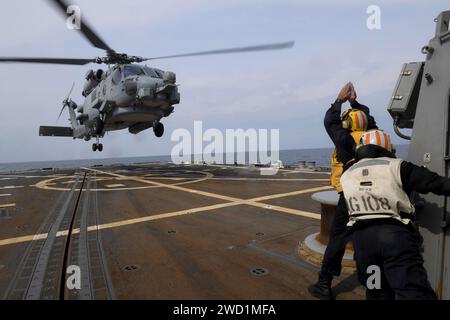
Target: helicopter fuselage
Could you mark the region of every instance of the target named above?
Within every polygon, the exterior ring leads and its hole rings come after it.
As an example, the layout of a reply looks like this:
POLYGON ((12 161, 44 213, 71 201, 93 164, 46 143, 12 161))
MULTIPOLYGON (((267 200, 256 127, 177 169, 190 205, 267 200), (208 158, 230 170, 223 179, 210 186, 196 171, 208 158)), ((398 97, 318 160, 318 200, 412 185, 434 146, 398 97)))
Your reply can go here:
MULTIPOLYGON (((170 115, 174 109, 173 105, 180 103, 180 96, 176 82, 176 77, 174 73, 136 64, 151 60, 224 54, 286 49, 293 47, 294 41, 242 47, 168 55, 151 58, 120 53, 111 48, 89 25, 85 20, 80 18, 80 32, 94 47, 106 51, 106 56, 91 58, 10 57, 0 57, 0 62, 38 63, 64 65, 85 65, 93 63, 110 65, 106 71, 100 69, 95 72, 91 69, 86 75, 86 81, 82 93, 85 98, 84 102, 79 105, 69 99, 73 86, 62 105, 61 114, 65 108, 69 109, 71 127, 39 126, 39 136, 70 137, 90 140, 93 136, 97 141, 92 147, 93 151, 103 151, 103 146, 98 140, 108 131, 119 130, 127 128, 130 133, 135 134, 152 127, 156 137, 161 137, 164 132, 164 126, 159 120, 170 115)), ((65 16, 70 10, 70 4, 65 0, 48 0, 65 16)))
POLYGON ((71 120, 74 131, 74 137, 88 139, 92 137, 103 136, 105 132, 128 128, 130 132, 135 134, 153 126, 159 122, 161 118, 169 116, 174 110, 173 105, 180 103, 180 96, 176 83, 176 78, 174 73, 135 64, 117 65, 104 71, 100 69, 95 72, 91 70, 86 74, 86 83, 82 92, 85 97, 84 103, 76 107, 76 121, 71 120), (101 130, 95 127, 100 118, 102 122, 101 130))

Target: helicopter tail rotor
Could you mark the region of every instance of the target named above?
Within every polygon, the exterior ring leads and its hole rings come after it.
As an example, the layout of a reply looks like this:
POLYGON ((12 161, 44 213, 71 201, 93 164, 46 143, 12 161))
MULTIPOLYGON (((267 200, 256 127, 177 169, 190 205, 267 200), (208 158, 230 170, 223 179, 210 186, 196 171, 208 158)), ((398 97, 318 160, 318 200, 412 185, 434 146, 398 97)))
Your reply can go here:
POLYGON ((75 83, 74 81, 69 92, 66 97, 63 101, 63 103, 68 101, 69 98, 73 91, 75 84, 75 83))
POLYGON ((75 81, 66 97, 62 102, 62 106, 61 110, 57 119, 57 121, 59 120, 64 110, 67 106, 70 106, 72 101, 69 98, 73 91, 75 85, 75 81))

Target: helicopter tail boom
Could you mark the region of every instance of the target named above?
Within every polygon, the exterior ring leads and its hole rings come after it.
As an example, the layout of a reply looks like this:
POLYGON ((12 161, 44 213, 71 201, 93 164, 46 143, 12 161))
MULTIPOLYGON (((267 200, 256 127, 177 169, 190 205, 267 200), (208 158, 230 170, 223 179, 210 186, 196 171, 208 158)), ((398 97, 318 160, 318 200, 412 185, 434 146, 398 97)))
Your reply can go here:
POLYGON ((70 121, 72 128, 74 128, 78 126, 78 121, 76 117, 76 113, 75 113, 74 109, 69 107, 68 110, 69 108, 70 121))

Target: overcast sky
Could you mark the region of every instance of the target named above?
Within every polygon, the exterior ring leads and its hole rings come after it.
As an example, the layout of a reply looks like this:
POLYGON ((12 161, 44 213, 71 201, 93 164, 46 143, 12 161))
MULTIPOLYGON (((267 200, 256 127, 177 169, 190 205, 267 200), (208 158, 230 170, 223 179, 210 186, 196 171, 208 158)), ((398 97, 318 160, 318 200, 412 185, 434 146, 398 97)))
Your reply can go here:
MULTIPOLYGON (((331 143, 323 128, 323 115, 343 84, 350 80, 355 83, 360 102, 369 105, 380 126, 393 134, 392 123, 386 107, 403 62, 424 60, 420 49, 433 36, 435 28, 434 18, 442 11, 450 8, 447 1, 382 1, 346 0, 342 1, 258 0, 76 0, 82 12, 106 42, 117 51, 134 55, 153 56, 293 40, 297 44, 290 50, 152 61, 152 66, 176 72, 181 94, 181 102, 170 117, 162 119, 166 129, 165 137, 155 138, 151 129, 134 136, 125 130, 110 133, 103 139, 104 151, 93 153, 89 142, 67 138, 38 137, 38 125, 68 125, 65 115, 56 123, 62 100, 75 80, 76 85, 72 98, 81 104, 84 75, 91 66, 71 66, 16 64, 0 64, 0 95, 1 99, 0 132, 0 162, 11 162, 157 155, 168 154, 176 143, 170 141, 171 132, 178 128, 193 129, 194 120, 202 120, 204 128, 280 129, 280 149, 331 147, 331 143), (381 30, 367 30, 368 5, 378 5, 381 9, 381 30)), ((0 56, 94 57, 103 55, 102 51, 94 48, 75 31, 66 29, 64 18, 44 0, 3 0, 0 15, 0 56)))

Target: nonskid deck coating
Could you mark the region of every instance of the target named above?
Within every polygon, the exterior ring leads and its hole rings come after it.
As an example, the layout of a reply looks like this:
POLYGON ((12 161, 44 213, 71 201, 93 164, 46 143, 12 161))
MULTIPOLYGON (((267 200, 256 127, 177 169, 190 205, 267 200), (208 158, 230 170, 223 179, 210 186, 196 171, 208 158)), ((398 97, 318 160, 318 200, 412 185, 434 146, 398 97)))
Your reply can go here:
MULTIPOLYGON (((45 242, 49 233, 39 231, 59 197, 65 197, 74 183, 75 174, 89 173, 89 191, 82 189, 79 207, 83 207, 83 201, 90 201, 86 212, 88 224, 85 231, 77 217, 72 235, 77 243, 81 234, 86 234, 102 249, 98 252, 89 247, 87 252, 90 269, 90 282, 91 298, 112 298, 104 293, 108 277, 114 298, 121 299, 313 299, 307 292, 307 287, 316 280, 318 268, 302 260, 298 255, 298 243, 310 234, 319 231, 320 206, 310 198, 312 193, 329 188, 328 174, 293 170, 281 170, 274 176, 261 175, 257 169, 225 166, 149 164, 119 166, 87 168, 43 172, 37 171, 0 175, 0 204, 5 206, 0 222, 0 297, 11 298, 11 284, 24 261, 31 261, 28 250, 35 241, 45 242), (265 270, 264 274, 256 274, 254 269, 265 270)), ((337 299, 362 299, 364 294, 354 275, 343 275, 335 282, 337 299)), ((55 237, 66 239, 69 230, 59 230, 55 237)), ((71 293, 66 296, 73 300, 81 297, 71 293)))

